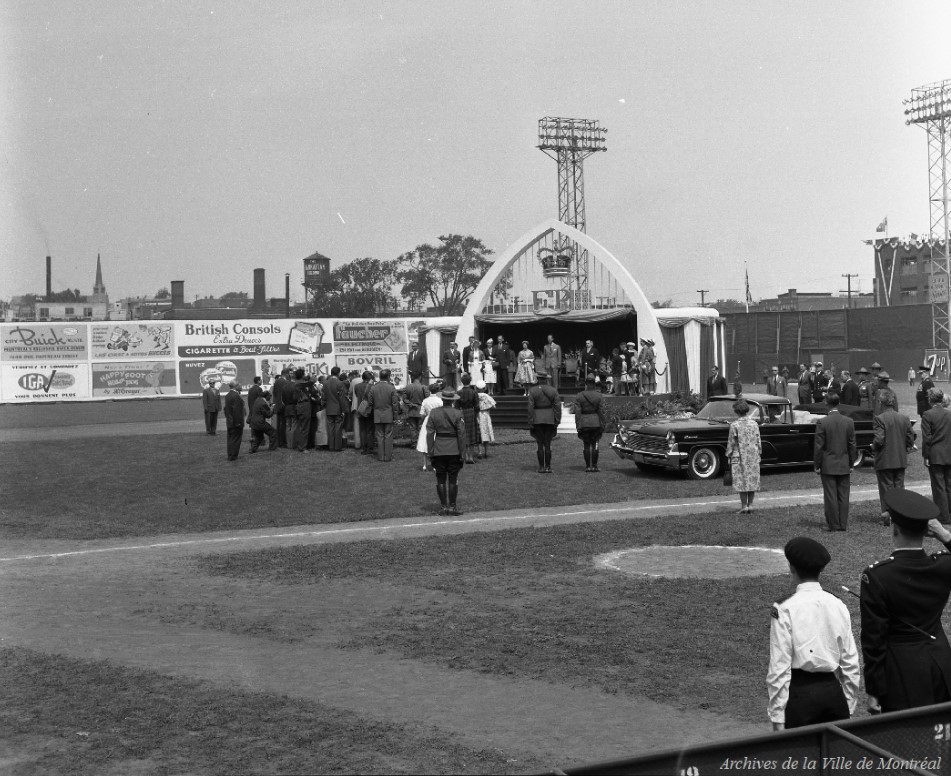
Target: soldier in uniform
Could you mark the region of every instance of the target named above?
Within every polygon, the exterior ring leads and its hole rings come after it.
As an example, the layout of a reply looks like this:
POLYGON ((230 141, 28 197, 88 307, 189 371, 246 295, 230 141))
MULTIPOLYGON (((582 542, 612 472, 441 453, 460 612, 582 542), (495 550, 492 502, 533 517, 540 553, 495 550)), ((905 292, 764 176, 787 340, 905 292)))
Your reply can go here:
POLYGON ((457 516, 463 514, 457 509, 458 475, 463 466, 463 461, 467 451, 467 435, 462 411, 452 406, 453 402, 458 398, 453 388, 441 392, 443 406, 433 408, 428 415, 427 436, 428 453, 437 477, 437 492, 441 506, 440 515, 457 516))
POLYGON ((798 537, 789 541, 784 548, 795 590, 793 594, 774 604, 771 613, 769 670, 767 676, 769 696, 768 711, 774 730, 789 728, 848 718, 855 710, 860 677, 858 655, 848 610, 840 599, 822 589, 818 577, 832 557, 822 544, 808 537, 798 537))
POLYGON ((872 388, 868 377, 870 373, 864 366, 856 371, 856 380, 858 384, 860 400, 860 406, 865 407, 871 407, 872 401, 872 388))
POLYGON ((861 576, 861 643, 864 662, 865 685, 871 713, 894 711, 951 701, 951 647, 941 624, 941 616, 951 593, 951 554, 944 552, 927 555, 923 548, 925 534, 933 536, 951 550, 951 533, 938 521, 939 509, 931 500, 912 491, 895 488, 884 495, 892 520, 894 550, 890 556, 869 566, 861 576))
POLYGON ((918 374, 920 381, 916 391, 916 407, 919 417, 923 416, 925 412, 927 412, 930 407, 928 396, 928 391, 935 386, 931 379, 929 367, 921 366, 918 369, 918 374))

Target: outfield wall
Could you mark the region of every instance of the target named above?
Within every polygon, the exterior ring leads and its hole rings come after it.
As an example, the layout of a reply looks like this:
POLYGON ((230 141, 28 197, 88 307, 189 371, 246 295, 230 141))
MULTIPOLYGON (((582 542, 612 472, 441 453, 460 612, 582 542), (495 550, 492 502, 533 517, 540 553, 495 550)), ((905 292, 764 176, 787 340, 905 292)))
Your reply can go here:
POLYGON ((266 386, 286 367, 301 368, 315 376, 328 375, 334 365, 345 371, 391 369, 394 383, 405 384, 410 338, 418 338, 431 351, 430 338, 438 344, 438 332, 424 335, 443 320, 383 319, 372 320, 306 318, 298 319, 253 319, 218 321, 167 321, 75 323, 24 323, 0 324, 0 403, 32 403, 56 401, 88 401, 200 395, 211 376, 225 383, 237 379, 246 390, 258 374, 266 386))

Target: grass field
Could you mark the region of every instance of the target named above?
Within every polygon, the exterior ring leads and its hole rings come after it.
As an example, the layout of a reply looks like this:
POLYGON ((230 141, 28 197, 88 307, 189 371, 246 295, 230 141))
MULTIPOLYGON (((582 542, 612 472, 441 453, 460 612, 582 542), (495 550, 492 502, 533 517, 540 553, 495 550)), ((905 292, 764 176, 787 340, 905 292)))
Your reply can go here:
MULTIPOLYGON (((766 732, 765 684, 770 603, 788 591, 784 575, 702 579, 655 579, 596 568, 595 555, 628 547, 695 544, 781 548, 792 535, 817 535, 834 555, 823 581, 829 589, 856 585, 863 566, 887 553, 892 544, 873 501, 854 505, 848 533, 821 536, 821 506, 809 505, 736 515, 731 500, 720 512, 683 515, 675 509, 650 517, 535 528, 168 556, 150 554, 0 565, 0 680, 5 691, 0 730, 0 771, 26 775, 53 773, 496 773, 538 771, 572 762, 573 742, 548 747, 527 726, 549 699, 595 753, 612 744, 633 756, 636 729, 613 740, 605 731, 612 720, 586 707, 560 709, 557 698, 585 689, 636 707, 649 701, 696 719, 696 723, 653 721, 673 747, 707 714, 766 732), (480 677, 516 687, 525 710, 504 719, 512 737, 474 740, 458 714, 468 705, 487 718, 504 712, 479 698, 480 677), (262 689, 250 691, 225 680, 226 669, 198 678, 150 656, 179 651, 184 665, 204 651, 224 667, 262 675, 262 689), (278 667, 310 666, 300 680, 310 693, 283 692, 267 683, 269 659, 278 667), (354 702, 341 703, 344 679, 320 676, 321 656, 336 655, 328 672, 352 670, 354 702), (444 718, 422 725, 414 705, 445 695, 444 718), (389 670, 408 664, 417 684, 385 686, 389 670)), ((69 549, 68 540, 108 539, 430 515, 436 506, 433 475, 420 472, 416 451, 401 448, 388 466, 355 454, 274 452, 225 461, 224 438, 195 434, 41 440, 0 447, 0 540, 69 549)), ((600 475, 585 474, 579 440, 563 435, 555 444, 555 478, 536 475, 532 444, 494 446, 487 461, 463 469, 460 502, 466 511, 725 496, 721 482, 695 482, 671 475, 645 475, 604 449, 600 475)), ((819 488, 814 473, 804 470, 763 474, 763 493, 819 488)), ((874 472, 866 468, 855 473, 852 487, 874 487, 874 472)), ((919 455, 913 455, 907 479, 926 479, 919 455)), ((857 600, 844 596, 858 634, 857 600)))

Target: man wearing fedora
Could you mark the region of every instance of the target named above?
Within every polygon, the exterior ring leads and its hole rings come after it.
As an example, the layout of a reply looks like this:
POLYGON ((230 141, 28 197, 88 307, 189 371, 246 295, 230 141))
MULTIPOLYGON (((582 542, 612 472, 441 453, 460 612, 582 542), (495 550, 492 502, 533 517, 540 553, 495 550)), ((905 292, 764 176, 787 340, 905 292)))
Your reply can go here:
POLYGON ((926 535, 935 537, 951 551, 951 533, 938 521, 939 509, 931 500, 912 491, 894 488, 884 497, 893 527, 893 550, 888 557, 867 567, 861 576, 861 643, 864 662, 865 690, 872 713, 894 711, 951 701, 951 649, 940 619, 951 594, 951 556, 948 552, 926 553, 922 545, 926 535))
POLYGON ((452 388, 441 391, 443 406, 433 408, 428 415, 427 426, 427 448, 437 481, 437 494, 441 504, 440 515, 458 516, 462 514, 457 507, 458 485, 458 475, 463 466, 463 461, 467 451, 467 434, 462 411, 452 406, 458 396, 452 388))

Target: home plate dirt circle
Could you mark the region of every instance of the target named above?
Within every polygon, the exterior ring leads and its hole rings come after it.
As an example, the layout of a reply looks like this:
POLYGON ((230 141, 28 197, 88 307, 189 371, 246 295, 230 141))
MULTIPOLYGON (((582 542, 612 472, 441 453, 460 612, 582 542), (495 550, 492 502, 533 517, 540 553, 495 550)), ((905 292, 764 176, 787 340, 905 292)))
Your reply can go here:
POLYGON ((596 556, 594 560, 598 567, 634 576, 689 578, 728 578, 748 576, 778 575, 788 573, 788 565, 782 550, 758 547, 742 547, 688 545, 684 546, 654 546, 630 548, 596 556))

